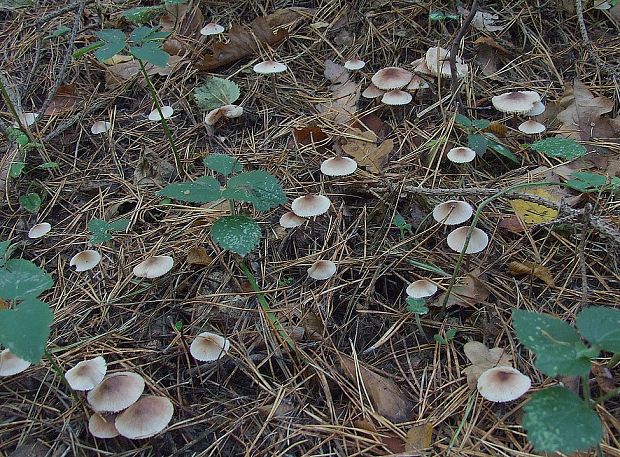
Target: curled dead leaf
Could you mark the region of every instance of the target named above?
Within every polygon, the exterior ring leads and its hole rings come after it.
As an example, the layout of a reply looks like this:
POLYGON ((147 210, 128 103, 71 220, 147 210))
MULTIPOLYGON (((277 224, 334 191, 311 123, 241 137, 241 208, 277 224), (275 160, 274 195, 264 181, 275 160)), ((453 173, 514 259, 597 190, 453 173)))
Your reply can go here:
POLYGON ((464 352, 466 356, 470 361, 471 365, 463 369, 463 373, 467 375, 467 380, 469 388, 475 391, 478 378, 484 371, 497 366, 505 366, 512 367, 512 358, 503 348, 495 347, 490 349, 482 343, 474 341, 470 341, 464 345, 464 352))
POLYGON ((196 265, 209 266, 213 261, 212 257, 208 254, 207 250, 203 247, 197 246, 199 247, 193 247, 188 251, 187 258, 187 263, 191 265, 196 265))
POLYGON ((343 151, 354 158, 358 163, 358 165, 363 166, 373 173, 379 173, 388 160, 388 156, 394 148, 393 140, 389 139, 384 141, 378 145, 376 144, 377 138, 376 134, 372 131, 367 131, 363 132, 358 129, 353 128, 352 131, 353 138, 347 138, 346 142, 342 147, 343 151))
MULTIPOLYGON (((480 269, 476 269, 466 275, 462 283, 453 287, 446 304, 447 307, 456 306, 473 306, 486 301, 490 295, 490 292, 481 278, 481 273, 480 269)), ((432 302, 430 306, 443 306, 447 292, 445 292, 432 302)))
POLYGON ((551 287, 555 286, 553 277, 548 268, 539 264, 526 261, 522 263, 521 262, 513 261, 508 264, 508 271, 511 275, 516 276, 528 275, 533 276, 541 280, 551 287))
POLYGON ((325 67, 324 76, 333 83, 329 88, 332 96, 321 103, 316 105, 317 110, 321 113, 323 118, 342 124, 346 124, 350 122, 354 114, 357 110, 357 104, 360 98, 361 90, 361 84, 352 81, 350 72, 342 66, 328 59, 325 62, 325 67))

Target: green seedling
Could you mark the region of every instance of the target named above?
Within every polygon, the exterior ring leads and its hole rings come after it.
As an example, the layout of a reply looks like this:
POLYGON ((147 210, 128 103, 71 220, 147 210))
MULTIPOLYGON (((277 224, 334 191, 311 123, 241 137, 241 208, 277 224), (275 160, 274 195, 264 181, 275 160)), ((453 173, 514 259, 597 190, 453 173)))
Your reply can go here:
POLYGON ((167 11, 166 7, 169 5, 177 5, 187 3, 187 0, 166 0, 163 4, 148 6, 137 7, 127 10, 122 13, 122 17, 128 21, 137 24, 145 24, 163 14, 167 11))
POLYGON ((20 196, 19 199, 20 206, 27 211, 35 215, 40 209, 42 202, 41 197, 36 193, 31 193, 24 195, 20 196))
POLYGON ((447 344, 454 339, 457 333, 456 329, 448 329, 445 333, 445 337, 438 333, 434 335, 433 334, 433 339, 437 342, 441 344, 447 344))
POLYGON ((407 305, 407 310, 413 314, 414 314, 416 325, 421 336, 425 334, 424 333, 421 323, 420 316, 428 313, 430 311, 426 305, 426 300, 423 298, 419 298, 407 297, 406 301, 407 305))
POLYGON ((399 229, 401 237, 401 238, 405 239, 405 231, 407 231, 411 234, 413 233, 411 224, 407 223, 403 216, 399 213, 398 212, 394 215, 393 224, 394 226, 399 229))
POLYGON ((112 239, 112 232, 120 232, 126 230, 130 223, 130 220, 126 219, 120 219, 111 223, 101 219, 93 219, 88 224, 88 229, 92 234, 89 243, 91 245, 104 243, 112 239))
POLYGON ((521 160, 510 150, 500 143, 499 139, 494 134, 485 131, 490 125, 490 121, 483 119, 471 119, 458 113, 455 118, 456 124, 463 128, 467 134, 468 143, 468 147, 475 151, 478 155, 483 156, 489 149, 518 165, 521 163, 521 160))
POLYGON ((569 453, 586 450, 599 444, 603 431, 601 421, 595 410, 595 406, 612 397, 620 394, 619 388, 595 400, 591 399, 589 376, 593 361, 603 351, 614 354, 611 360, 617 360, 620 349, 620 310, 607 307, 590 307, 582 310, 576 317, 576 328, 560 319, 547 314, 542 314, 515 309, 512 314, 515 333, 522 344, 536 354, 535 366, 547 376, 580 376, 582 381, 583 398, 564 387, 556 386, 536 392, 524 408, 523 426, 527 431, 528 438, 538 451, 545 451, 569 453))

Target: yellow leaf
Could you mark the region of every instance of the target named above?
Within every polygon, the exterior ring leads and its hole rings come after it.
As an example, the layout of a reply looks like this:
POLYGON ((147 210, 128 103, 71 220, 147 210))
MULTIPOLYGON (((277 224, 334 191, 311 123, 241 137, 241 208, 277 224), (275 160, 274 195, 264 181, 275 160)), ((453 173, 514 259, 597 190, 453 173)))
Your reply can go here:
POLYGON ((549 286, 554 286, 554 280, 552 275, 549 269, 542 265, 536 263, 528 262, 519 262, 513 261, 508 264, 508 272, 514 276, 525 275, 531 275, 543 281, 549 286))
POLYGON ((110 58, 103 61, 104 64, 109 66, 116 65, 122 63, 131 61, 134 59, 133 56, 116 54, 110 58))
POLYGON ((377 138, 374 132, 370 131, 361 132, 361 130, 353 128, 352 131, 356 138, 348 138, 346 144, 342 145, 343 151, 354 158, 360 166, 365 166, 370 171, 378 174, 387 161, 388 157, 394 146, 393 140, 389 139, 384 141, 378 145, 376 144, 377 138))
MULTIPOLYGON (((527 225, 533 225, 551 221, 557 218, 558 212, 556 209, 535 203, 519 199, 511 200, 510 201, 511 206, 518 217, 522 221, 527 225)), ((557 197, 544 187, 536 187, 525 191, 525 193, 542 197, 551 201, 557 201, 557 197)))
POLYGON ((405 443, 405 452, 411 452, 418 451, 430 447, 432 442, 433 424, 429 422, 421 425, 414 426, 408 431, 405 443))

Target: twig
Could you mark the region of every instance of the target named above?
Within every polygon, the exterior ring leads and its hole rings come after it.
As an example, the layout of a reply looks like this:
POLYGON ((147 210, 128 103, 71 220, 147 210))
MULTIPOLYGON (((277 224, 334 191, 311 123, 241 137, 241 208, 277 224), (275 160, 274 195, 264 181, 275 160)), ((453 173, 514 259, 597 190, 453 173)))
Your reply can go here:
POLYGON ((478 0, 473 0, 469 14, 463 23, 458 33, 453 42, 451 47, 449 59, 451 74, 451 82, 452 100, 456 103, 456 107, 459 112, 463 111, 459 90, 459 83, 456 65, 456 56, 461 42, 468 30, 478 8, 478 0))
POLYGON ((581 237, 578 249, 581 273, 582 290, 580 308, 582 309, 587 305, 588 289, 587 267, 585 255, 586 244, 592 206, 589 202, 584 207, 582 211, 583 220, 581 237))
POLYGON ((21 91, 21 100, 27 99, 29 95, 31 83, 34 76, 38 68, 41 56, 42 38, 40 33, 36 40, 36 45, 34 62, 32 63, 30 71, 29 71, 25 82, 21 91))
POLYGON ((588 34, 584 18, 582 0, 575 0, 577 19, 583 43, 589 56, 594 60, 598 67, 599 67, 611 76, 617 83, 618 68, 610 65, 603 61, 597 52, 596 52, 588 34))
POLYGON ((80 8, 82 4, 86 5, 95 2, 95 0, 87 0, 84 2, 78 2, 70 4, 42 17, 35 22, 34 25, 37 28, 53 19, 66 13, 80 8))
POLYGON ((93 103, 86 107, 81 111, 56 127, 55 129, 44 137, 42 139, 43 142, 47 142, 55 138, 61 134, 66 130, 71 127, 77 123, 86 116, 93 112, 98 111, 101 109, 106 107, 114 101, 114 99, 104 99, 93 103))

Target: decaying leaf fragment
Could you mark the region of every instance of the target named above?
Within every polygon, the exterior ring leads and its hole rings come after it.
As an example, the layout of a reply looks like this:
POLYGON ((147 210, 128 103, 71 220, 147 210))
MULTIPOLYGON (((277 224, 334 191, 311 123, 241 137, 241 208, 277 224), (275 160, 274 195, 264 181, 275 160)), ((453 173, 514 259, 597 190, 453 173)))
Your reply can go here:
POLYGON ((551 287, 555 285, 553 277, 548 268, 542 265, 526 261, 522 263, 521 262, 513 261, 508 264, 508 270, 510 274, 514 276, 531 275, 541 280, 551 287))
POLYGON ((353 82, 350 78, 350 72, 342 66, 328 59, 325 62, 325 68, 324 75, 329 81, 333 83, 329 88, 332 96, 324 102, 316 105, 317 110, 322 114, 324 118, 331 120, 339 124, 348 124, 352 119, 354 114, 357 110, 357 104, 359 100, 361 92, 361 84, 353 82))
POLYGON ((430 447, 432 442, 433 425, 430 421, 424 424, 413 426, 407 433, 405 444, 405 451, 410 452, 420 451, 421 450, 430 447))
MULTIPOLYGON (((481 278, 481 273, 480 269, 475 269, 466 275, 462 283, 453 287, 447 302, 446 307, 458 305, 463 306, 473 306, 487 300, 491 293, 481 278)), ((444 292, 435 300, 431 304, 431 306, 442 306, 444 302, 447 292, 444 292)))
POLYGON ((465 354, 472 364, 464 369, 463 373, 467 375, 467 380, 469 388, 475 391, 478 378, 482 373, 491 368, 499 366, 505 366, 512 367, 512 358, 503 348, 495 347, 490 350, 487 346, 479 342, 471 341, 465 344, 464 349, 465 354))
MULTIPOLYGON (((551 208, 546 206, 520 199, 510 200, 510 205, 520 220, 529 225, 533 225, 551 221, 558 217, 558 212, 555 208, 551 208)), ((542 186, 527 189, 523 192, 541 197, 551 201, 558 201, 558 196, 552 193, 546 188, 542 186)))
POLYGON ((358 163, 358 165, 363 166, 373 173, 379 173, 387 162, 388 156, 394 148, 393 140, 389 139, 382 142, 378 145, 376 144, 377 138, 376 134, 371 131, 362 132, 361 130, 353 128, 351 131, 355 138, 347 138, 346 143, 341 146, 343 151, 354 158, 358 163))

